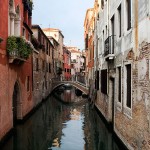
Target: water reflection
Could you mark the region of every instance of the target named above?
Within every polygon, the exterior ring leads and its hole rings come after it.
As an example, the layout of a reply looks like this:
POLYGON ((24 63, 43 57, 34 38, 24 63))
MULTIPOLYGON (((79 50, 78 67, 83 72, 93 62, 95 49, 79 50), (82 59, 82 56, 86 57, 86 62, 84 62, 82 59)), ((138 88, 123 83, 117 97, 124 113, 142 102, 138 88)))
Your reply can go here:
MULTIPOLYGON (((61 150, 119 150, 116 144, 112 138, 112 134, 108 132, 108 131, 95 110, 92 110, 89 106, 86 100, 84 100, 84 103, 79 103, 79 105, 64 105, 54 97, 50 97, 36 112, 36 113, 32 116, 23 124, 16 127, 14 136, 7 142, 2 149, 3 150, 61 150)), ((81 98, 75 96, 73 88, 72 91, 65 90, 61 97, 71 101, 75 100, 79 101, 81 98)))

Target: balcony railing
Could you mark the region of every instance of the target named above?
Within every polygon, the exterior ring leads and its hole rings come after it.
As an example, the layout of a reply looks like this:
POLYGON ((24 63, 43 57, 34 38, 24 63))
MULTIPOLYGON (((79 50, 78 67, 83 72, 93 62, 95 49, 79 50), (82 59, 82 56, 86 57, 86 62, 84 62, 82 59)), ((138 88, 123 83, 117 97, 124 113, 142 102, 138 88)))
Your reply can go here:
POLYGON ((109 56, 109 59, 113 59, 114 55, 114 45, 115 39, 115 35, 111 35, 113 36, 109 36, 105 41, 104 46, 104 56, 108 58, 109 56))
POLYGON ((32 44, 28 41, 25 39, 21 37, 10 36, 9 38, 8 36, 7 43, 7 52, 9 56, 9 63, 13 63, 15 59, 16 60, 18 61, 16 62, 26 61, 28 59, 34 48, 32 44))

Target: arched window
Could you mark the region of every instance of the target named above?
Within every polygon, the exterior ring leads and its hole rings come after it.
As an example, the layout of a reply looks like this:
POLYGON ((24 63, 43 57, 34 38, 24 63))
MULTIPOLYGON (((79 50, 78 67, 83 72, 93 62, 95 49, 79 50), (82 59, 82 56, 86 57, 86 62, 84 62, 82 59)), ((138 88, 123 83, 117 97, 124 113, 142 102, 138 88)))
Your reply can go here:
POLYGON ((20 19, 21 21, 20 16, 20 9, 19 5, 17 5, 16 10, 15 22, 14 27, 14 35, 16 36, 20 36, 20 32, 21 34, 20 29, 20 19))
POLYGON ((20 16, 20 8, 18 4, 15 10, 15 7, 14 0, 9 0, 9 21, 8 19, 9 26, 8 24, 9 28, 9 34, 10 36, 15 35, 16 36, 20 36, 20 19, 21 21, 20 16))
POLYGON ((16 13, 15 12, 14 0, 9 0, 9 22, 8 20, 9 26, 8 24, 9 28, 9 35, 14 35, 14 21, 16 13))

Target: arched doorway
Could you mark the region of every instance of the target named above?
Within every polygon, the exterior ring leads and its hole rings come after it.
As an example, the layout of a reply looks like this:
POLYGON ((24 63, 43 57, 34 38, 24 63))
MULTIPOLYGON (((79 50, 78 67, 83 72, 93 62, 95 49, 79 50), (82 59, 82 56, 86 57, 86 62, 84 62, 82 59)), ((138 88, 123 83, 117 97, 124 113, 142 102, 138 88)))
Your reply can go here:
POLYGON ((18 118, 19 120, 20 118, 20 116, 21 112, 20 114, 21 108, 21 107, 20 103, 21 105, 20 100, 20 91, 18 83, 16 82, 14 86, 13 97, 12 107, 13 109, 13 122, 14 126, 15 124, 18 118))

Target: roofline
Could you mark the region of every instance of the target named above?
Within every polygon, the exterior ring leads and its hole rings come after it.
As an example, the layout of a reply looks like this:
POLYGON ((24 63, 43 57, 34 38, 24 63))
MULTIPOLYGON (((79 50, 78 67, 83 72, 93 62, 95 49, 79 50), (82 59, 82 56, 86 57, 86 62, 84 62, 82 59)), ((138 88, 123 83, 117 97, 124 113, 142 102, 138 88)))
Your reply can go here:
POLYGON ((89 11, 93 11, 94 9, 95 8, 91 8, 87 9, 84 22, 84 27, 85 25, 85 21, 86 23, 88 13, 89 11))
POLYGON ((58 30, 59 32, 62 36, 64 39, 64 35, 63 35, 61 30, 56 28, 44 28, 41 30, 45 31, 43 30, 58 30))
POLYGON ((52 45, 53 47, 53 45, 49 39, 43 31, 39 25, 32 25, 31 29, 36 29, 40 30, 45 37, 46 39, 47 37, 47 39, 50 43, 52 45))

